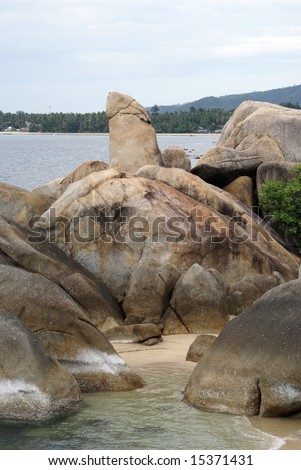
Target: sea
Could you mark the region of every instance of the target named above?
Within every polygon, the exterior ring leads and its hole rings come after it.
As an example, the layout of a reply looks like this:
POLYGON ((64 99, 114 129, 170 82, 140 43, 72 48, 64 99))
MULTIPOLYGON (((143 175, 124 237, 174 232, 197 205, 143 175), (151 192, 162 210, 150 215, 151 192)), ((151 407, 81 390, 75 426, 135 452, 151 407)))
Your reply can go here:
MULTIPOLYGON (((0 425, 0 450, 53 450, 72 449, 85 450, 89 449, 106 450, 170 449, 183 450, 195 449, 254 450, 279 449, 284 443, 283 439, 252 425, 247 417, 200 411, 182 401, 182 394, 193 368, 175 363, 148 364, 135 370, 143 377, 146 384, 144 388, 128 392, 106 392, 85 394, 85 403, 80 411, 59 421, 40 426, 14 426, 0 425)), ((0 181, 31 190, 52 180, 66 175, 87 159, 109 161, 109 135, 70 135, 0 134, 0 181)), ((171 145, 180 145, 186 152, 194 166, 204 153, 218 141, 218 135, 158 135, 158 145, 162 150, 171 145)))

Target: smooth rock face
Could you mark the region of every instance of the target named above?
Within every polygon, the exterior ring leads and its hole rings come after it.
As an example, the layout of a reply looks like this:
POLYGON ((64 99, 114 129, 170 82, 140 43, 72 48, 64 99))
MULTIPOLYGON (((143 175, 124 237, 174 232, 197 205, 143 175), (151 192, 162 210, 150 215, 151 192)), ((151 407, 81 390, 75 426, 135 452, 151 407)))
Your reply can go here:
POLYGON ((33 334, 18 317, 1 309, 0 311, 0 421, 8 422, 37 423, 57 419, 77 410, 82 405, 82 398, 80 388, 75 378, 54 359, 49 354, 41 345, 33 334))
POLYGON ((281 181, 285 183, 289 182, 297 176, 292 172, 293 168, 297 165, 296 163, 286 162, 268 162, 264 163, 258 167, 256 175, 256 180, 257 192, 259 200, 261 195, 262 189, 262 185, 271 181, 281 181))
MULTIPOLYGON (((220 273, 225 283, 229 285, 240 280, 246 273, 253 272, 269 275, 278 270, 286 281, 297 277, 299 263, 296 257, 288 252, 272 238, 260 223, 252 218, 245 207, 227 193, 211 186, 183 170, 157 167, 162 178, 170 176, 170 186, 158 180, 129 175, 113 169, 95 173, 69 186, 66 191, 51 207, 59 217, 66 217, 70 222, 68 229, 68 243, 62 242, 67 238, 64 230, 57 232, 57 244, 76 261, 107 285, 127 310, 126 314, 145 319, 154 318, 157 309, 167 305, 168 293, 174 281, 173 271, 177 270, 182 274, 196 262, 205 269, 214 268, 220 273), (74 220, 83 221, 92 214, 100 214, 91 228, 91 236, 87 243, 80 242, 76 236, 74 220), (186 195, 174 188, 171 184, 191 192, 195 199, 186 195), (144 283, 143 278, 150 280, 144 283)), ((49 209, 42 217, 43 228, 51 235, 55 229, 49 209)))
POLYGON ((260 298, 265 292, 277 286, 283 282, 279 273, 275 272, 271 275, 266 275, 255 273, 247 273, 241 280, 234 283, 228 288, 228 310, 230 315, 236 315, 251 307, 256 299, 260 298))
POLYGON ((108 318, 101 330, 106 337, 112 343, 116 342, 127 343, 145 343, 145 341, 156 338, 158 340, 161 336, 161 332, 158 326, 150 323, 144 324, 123 325, 119 325, 114 321, 110 318, 108 318))
POLYGON ((239 151, 251 151, 255 155, 262 158, 263 162, 274 161, 301 162, 301 111, 299 110, 286 108, 268 103, 251 101, 245 101, 236 110, 224 128, 216 147, 228 147, 239 151))
POLYGON ((65 177, 61 182, 60 187, 61 194, 66 190, 69 185, 73 183, 82 179, 92 173, 105 170, 107 169, 109 165, 102 161, 96 160, 94 161, 87 161, 83 163, 72 172, 65 177))
POLYGON ((34 332, 40 343, 62 364, 73 374, 80 384, 83 391, 111 390, 129 390, 143 385, 142 381, 137 375, 133 373, 119 356, 109 342, 91 322, 82 308, 60 287, 38 274, 30 273, 18 268, 6 266, 0 266, 0 307, 19 316, 29 329, 34 332))
POLYGON ((155 131, 151 124, 150 117, 144 108, 132 97, 115 92, 111 92, 108 96, 106 106, 106 114, 109 120, 110 144, 110 167, 116 167, 134 173, 141 167, 148 164, 162 164, 161 154, 157 142, 155 131))
POLYGON ((174 288, 170 304, 172 309, 182 321, 189 333, 219 333, 229 320, 226 299, 226 291, 223 282, 218 273, 207 271, 198 264, 194 264, 181 276, 174 288))
POLYGON ((189 361, 194 362, 198 362, 201 358, 206 350, 212 345, 216 338, 216 336, 207 334, 208 335, 199 335, 190 346, 188 351, 187 353, 186 360, 189 361))
POLYGON ((176 145, 168 147, 162 153, 163 166, 168 168, 175 167, 180 168, 184 170, 189 172, 191 169, 191 162, 189 158, 181 147, 177 145, 176 145))
POLYGON ((241 203, 245 204, 250 210, 255 204, 254 191, 253 182, 251 178, 247 176, 242 176, 237 178, 223 188, 223 190, 228 192, 238 199, 241 203))
POLYGON ((239 177, 244 176, 255 177, 257 168, 263 163, 262 158, 248 153, 238 152, 236 150, 224 147, 215 147, 207 151, 204 156, 191 171, 205 181, 219 187, 224 187, 239 177))
POLYGON ((301 411, 301 344, 300 340, 301 328, 301 317, 300 313, 301 297, 301 280, 296 280, 285 284, 278 286, 267 292, 249 309, 242 313, 227 325, 211 347, 206 351, 193 372, 185 390, 184 398, 191 404, 201 409, 219 411, 237 414, 269 416, 287 416, 301 411))
POLYGON ((22 225, 28 226, 30 220, 41 215, 53 203, 53 199, 40 194, 36 194, 21 188, 1 182, 0 185, 0 216, 8 220, 13 220, 22 225))
POLYGON ((32 227, 29 231, 15 226, 13 222, 9 222, 0 217, 0 264, 10 265, 25 268, 26 270, 40 274, 49 280, 55 283, 69 293, 70 296, 84 308, 91 321, 97 325, 101 325, 107 316, 112 316, 118 321, 123 319, 124 316, 117 301, 101 280, 97 280, 88 272, 83 269, 82 266, 75 262, 62 251, 58 249, 53 240, 47 240, 43 235, 45 234, 37 227, 32 227))

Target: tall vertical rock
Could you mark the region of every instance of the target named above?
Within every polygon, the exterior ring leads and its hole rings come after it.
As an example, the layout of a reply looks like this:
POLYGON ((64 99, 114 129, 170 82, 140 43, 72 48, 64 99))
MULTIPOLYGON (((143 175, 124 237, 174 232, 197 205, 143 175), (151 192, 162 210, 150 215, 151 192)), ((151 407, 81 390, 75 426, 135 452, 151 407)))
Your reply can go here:
POLYGON ((155 131, 151 124, 150 116, 144 108, 133 97, 115 92, 110 92, 107 99, 106 108, 106 114, 109 120, 110 144, 110 166, 120 168, 129 172, 134 173, 145 165, 161 164, 162 160, 160 150, 158 146, 155 131))

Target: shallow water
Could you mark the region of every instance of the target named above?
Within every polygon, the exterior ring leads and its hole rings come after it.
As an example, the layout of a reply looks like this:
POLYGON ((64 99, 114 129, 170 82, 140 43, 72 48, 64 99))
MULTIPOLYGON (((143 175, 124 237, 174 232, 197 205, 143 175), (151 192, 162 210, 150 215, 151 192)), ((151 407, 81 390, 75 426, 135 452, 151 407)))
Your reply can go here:
POLYGON ((136 370, 144 379, 147 384, 144 388, 129 392, 105 392, 85 394, 85 404, 79 412, 59 422, 41 427, 0 427, 0 449, 77 449, 81 450, 96 449, 126 449, 130 450, 147 449, 175 449, 179 450, 192 449, 254 449, 261 450, 277 448, 283 444, 283 440, 272 436, 253 427, 247 418, 215 413, 201 412, 182 401, 182 392, 192 371, 184 365, 162 363, 147 365, 136 370))

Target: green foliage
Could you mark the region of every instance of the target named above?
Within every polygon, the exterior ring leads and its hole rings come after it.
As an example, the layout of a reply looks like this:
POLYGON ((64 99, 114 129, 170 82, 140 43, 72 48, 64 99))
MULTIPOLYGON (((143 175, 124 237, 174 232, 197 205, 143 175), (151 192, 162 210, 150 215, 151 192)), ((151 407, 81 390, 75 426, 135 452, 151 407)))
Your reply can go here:
MULTIPOLYGON (((2 113, 0 110, 0 132, 10 127, 16 130, 20 130, 32 132, 65 133, 80 133, 84 132, 91 133, 104 133, 109 131, 108 121, 105 112, 91 113, 79 114, 81 113, 59 113, 37 114, 31 114, 20 111, 16 113, 2 113)), ((209 110, 190 108, 189 112, 159 113, 159 107, 155 104, 151 109, 151 120, 156 132, 161 133, 193 133, 198 131, 201 127, 210 131, 222 128, 232 114, 221 109, 209 109, 209 110)))
POLYGON ((290 181, 286 183, 279 181, 271 181, 262 185, 262 192, 260 198, 260 205, 266 214, 272 215, 277 223, 277 227, 282 233, 283 237, 293 245, 297 250, 301 251, 301 164, 293 168, 291 171, 295 177, 290 181))
POLYGON ((294 109, 301 109, 301 108, 298 102, 294 103, 290 102, 285 102, 287 103, 281 103, 281 106, 294 109))

